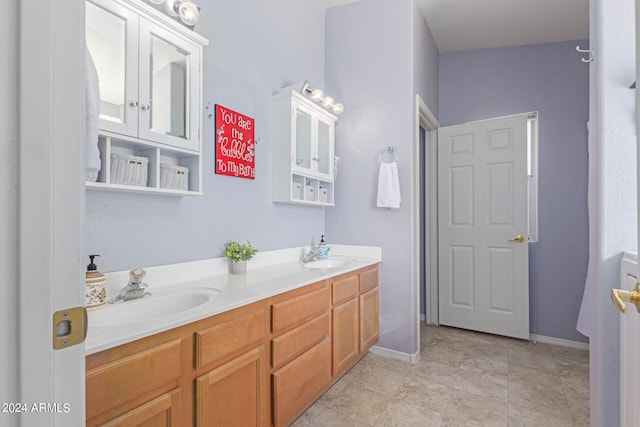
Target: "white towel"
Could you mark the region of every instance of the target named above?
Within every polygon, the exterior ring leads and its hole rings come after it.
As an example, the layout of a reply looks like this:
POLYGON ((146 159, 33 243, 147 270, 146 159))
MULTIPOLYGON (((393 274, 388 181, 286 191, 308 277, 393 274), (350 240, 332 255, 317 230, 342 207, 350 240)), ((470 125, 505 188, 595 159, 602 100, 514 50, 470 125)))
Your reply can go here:
POLYGON ((86 149, 86 171, 87 177, 94 175, 101 169, 100 153, 98 146, 98 133, 99 123, 100 103, 99 84, 97 71, 88 49, 86 49, 85 81, 86 83, 86 135, 85 139, 86 149))
POLYGON ((399 208, 401 200, 397 163, 395 161, 390 163, 381 163, 380 165, 378 181, 377 206, 385 208, 399 208))

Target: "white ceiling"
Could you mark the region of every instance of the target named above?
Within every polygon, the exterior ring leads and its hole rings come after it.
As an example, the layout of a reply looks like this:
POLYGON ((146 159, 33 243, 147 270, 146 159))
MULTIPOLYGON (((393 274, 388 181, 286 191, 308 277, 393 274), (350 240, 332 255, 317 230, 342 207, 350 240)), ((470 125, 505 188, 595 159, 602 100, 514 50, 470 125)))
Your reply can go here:
POLYGON ((441 52, 553 42, 584 39, 588 38, 588 0, 417 0, 433 36, 435 42, 441 52))
MULTIPOLYGON (((588 39, 588 0, 417 0, 433 36, 435 42, 441 52, 553 42, 588 39)), ((319 0, 324 7, 333 7, 359 0, 319 0)))

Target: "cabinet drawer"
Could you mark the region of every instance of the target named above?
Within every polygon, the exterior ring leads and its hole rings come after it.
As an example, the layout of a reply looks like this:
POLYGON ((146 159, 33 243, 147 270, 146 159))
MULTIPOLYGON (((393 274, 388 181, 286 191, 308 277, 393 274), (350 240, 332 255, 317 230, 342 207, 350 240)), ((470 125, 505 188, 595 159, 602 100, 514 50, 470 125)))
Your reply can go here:
POLYGON ((303 352, 330 334, 330 317, 328 312, 319 317, 308 322, 272 340, 272 366, 277 369, 284 363, 303 352))
POLYGON ((379 285, 379 270, 377 265, 362 271, 359 275, 360 277, 360 289, 359 289, 361 293, 373 288, 379 285))
POLYGON ((328 286, 272 305, 272 333, 279 333, 305 321, 316 317, 328 310, 330 297, 328 286))
POLYGON ((88 371, 86 377, 87 405, 87 415, 88 419, 152 391, 167 391, 177 386, 181 371, 181 339, 177 339, 140 352, 93 369, 88 371))
POLYGON ((242 316, 196 332, 196 369, 243 350, 250 347, 254 347, 265 337, 265 328, 266 314, 264 308, 242 316))
POLYGON ((282 368, 273 373, 272 379, 273 391, 273 414, 275 427, 289 425, 320 393, 331 380, 331 341, 329 337, 325 339, 282 368))
POLYGON ((349 275, 336 280, 332 281, 332 304, 339 304, 348 300, 354 298, 358 295, 359 283, 359 279, 357 275, 349 275))

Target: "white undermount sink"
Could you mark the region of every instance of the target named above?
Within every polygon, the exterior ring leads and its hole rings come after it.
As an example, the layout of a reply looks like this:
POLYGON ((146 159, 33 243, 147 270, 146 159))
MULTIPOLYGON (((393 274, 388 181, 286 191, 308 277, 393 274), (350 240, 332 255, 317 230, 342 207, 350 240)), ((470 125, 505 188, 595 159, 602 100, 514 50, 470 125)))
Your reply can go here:
POLYGON ((354 262, 353 260, 345 259, 321 259, 323 260, 318 260, 310 262, 304 264, 304 267, 310 269, 332 269, 344 267, 354 262))
POLYGON ((88 318, 89 327, 109 327, 156 320, 165 317, 181 314, 199 307, 220 296, 222 291, 215 289, 185 289, 183 290, 159 291, 155 293, 151 290, 152 296, 144 298, 126 301, 115 304, 106 304, 101 308, 89 311, 88 318))

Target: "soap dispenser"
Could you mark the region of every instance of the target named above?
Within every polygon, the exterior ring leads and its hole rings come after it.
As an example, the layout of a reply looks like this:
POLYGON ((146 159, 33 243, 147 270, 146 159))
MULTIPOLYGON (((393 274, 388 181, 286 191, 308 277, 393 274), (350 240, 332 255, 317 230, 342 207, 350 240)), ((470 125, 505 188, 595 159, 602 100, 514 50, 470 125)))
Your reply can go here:
POLYGON ((317 247, 317 259, 324 259, 328 258, 328 247, 324 239, 324 235, 322 235, 321 238, 320 242, 317 247))
POLYGON ((90 263, 87 267, 85 282, 85 304, 87 309, 102 307, 106 301, 106 291, 105 287, 106 281, 105 275, 98 271, 95 263, 94 262, 94 258, 100 255, 89 255, 90 263))

